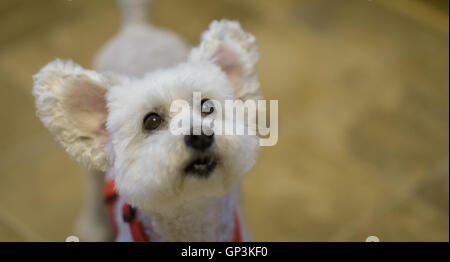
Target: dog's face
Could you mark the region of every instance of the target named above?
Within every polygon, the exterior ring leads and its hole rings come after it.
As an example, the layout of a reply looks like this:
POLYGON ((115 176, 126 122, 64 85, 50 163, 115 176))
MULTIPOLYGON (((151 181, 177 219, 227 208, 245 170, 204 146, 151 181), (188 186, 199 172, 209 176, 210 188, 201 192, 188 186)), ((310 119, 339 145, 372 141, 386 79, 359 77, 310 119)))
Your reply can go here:
MULTIPOLYGON (((188 129, 185 135, 174 134, 170 127, 175 121, 185 118, 190 122, 192 114, 198 114, 201 119, 207 116, 204 112, 193 112, 193 92, 200 92, 204 107, 210 101, 214 100, 223 104, 225 100, 234 100, 233 90, 225 73, 217 66, 212 63, 185 63, 170 69, 154 72, 139 80, 131 81, 123 86, 115 86, 108 92, 107 103, 109 110, 107 129, 111 137, 117 188, 126 199, 136 206, 150 208, 161 208, 168 207, 203 196, 219 196, 229 190, 254 165, 258 147, 258 142, 255 136, 205 134, 194 135, 188 129), (186 101, 192 109, 184 115, 180 112, 171 112, 172 103, 178 100, 186 101)), ((215 112, 211 109, 209 117, 214 117, 215 112)), ((217 116, 215 121, 222 121, 222 117, 217 116)), ((183 128, 191 128, 192 124, 183 128)))
POLYGON ((243 31, 236 22, 221 21, 212 23, 209 30, 204 33, 200 46, 192 51, 187 61, 174 67, 151 72, 141 79, 132 79, 124 76, 106 75, 84 69, 70 62, 55 61, 46 66, 35 77, 35 84, 33 92, 36 97, 38 113, 44 123, 55 135, 71 155, 89 167, 104 170, 111 170, 114 174, 118 191, 130 204, 146 209, 160 211, 204 197, 220 196, 231 190, 254 165, 259 145, 257 137, 249 135, 219 135, 213 133, 194 135, 192 129, 203 123, 193 121, 192 117, 214 119, 214 126, 229 120, 214 110, 214 103, 224 104, 225 100, 252 99, 259 97, 255 67, 257 60, 257 52, 253 37, 243 31), (175 134, 171 126, 180 120, 192 123, 184 126, 183 134, 175 134), (190 107, 189 111, 172 111, 174 102, 182 100, 190 107), (195 110, 194 92, 200 95, 200 111, 195 110))

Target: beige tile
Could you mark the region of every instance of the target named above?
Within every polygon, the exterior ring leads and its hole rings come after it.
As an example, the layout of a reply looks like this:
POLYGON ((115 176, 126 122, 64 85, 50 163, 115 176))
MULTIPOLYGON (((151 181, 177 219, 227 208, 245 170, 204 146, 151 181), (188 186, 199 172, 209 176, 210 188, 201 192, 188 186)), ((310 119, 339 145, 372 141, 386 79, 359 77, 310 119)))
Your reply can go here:
POLYGON ((57 241, 62 241, 66 238, 68 234, 73 233, 72 228, 74 222, 80 206, 82 197, 82 174, 77 165, 74 161, 70 160, 63 150, 55 143, 51 141, 42 143, 46 148, 45 150, 27 158, 26 164, 18 163, 6 169, 1 170, 0 199, 0 206, 23 225, 37 234, 44 240, 57 241))
POLYGON ((245 182, 244 204, 248 222, 253 231, 256 240, 305 241, 324 241, 330 239, 340 227, 360 218, 363 213, 370 212, 372 208, 383 207, 385 203, 395 196, 388 186, 378 177, 364 170, 356 168, 352 165, 346 166, 349 161, 344 158, 322 154, 306 143, 293 137, 280 137, 279 147, 267 148, 263 149, 257 166, 248 176, 245 182), (340 158, 347 162, 339 162, 340 158), (291 158, 292 154, 296 158, 291 158))
POLYGON ((387 210, 380 210, 380 213, 372 218, 369 222, 355 232, 348 240, 351 241, 364 241, 369 236, 375 235, 382 241, 388 242, 393 241, 449 241, 449 222, 448 212, 445 214, 438 212, 434 209, 429 207, 428 204, 414 198, 409 198, 404 201, 387 210))
POLYGON ((7 225, 4 224, 0 222, 0 242, 5 242, 3 241, 12 242, 18 242, 27 241, 27 239, 23 237, 17 232, 13 229, 7 225))
POLYGON ((448 217, 449 213, 449 162, 448 157, 437 164, 435 170, 432 171, 422 183, 420 183, 412 194, 417 198, 423 200, 428 205, 435 208, 435 209, 448 217))

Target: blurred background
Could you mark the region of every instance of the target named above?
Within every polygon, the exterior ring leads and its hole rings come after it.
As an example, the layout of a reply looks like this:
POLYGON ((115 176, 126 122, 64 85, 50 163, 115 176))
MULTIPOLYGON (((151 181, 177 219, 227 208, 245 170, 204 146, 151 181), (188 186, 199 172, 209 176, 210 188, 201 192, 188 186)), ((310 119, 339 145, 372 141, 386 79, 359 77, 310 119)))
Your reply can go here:
MULTIPOLYGON (((262 148, 258 164, 247 176, 244 186, 244 214, 256 241, 363 241, 374 234, 382 241, 449 241, 449 38, 448 1, 432 0, 288 0, 284 1, 238 0, 161 0, 153 2, 151 20, 154 24, 177 32, 193 45, 197 45, 201 34, 213 19, 238 19, 245 29, 256 36, 261 58, 259 66, 261 89, 265 99, 279 99, 279 140, 276 146, 262 148)), ((35 115, 31 76, 56 57, 70 59, 90 69, 95 52, 119 30, 120 16, 116 1, 106 0, 0 0, 0 241, 62 241, 73 232, 73 224, 81 205, 84 180, 80 168, 54 140, 35 115)))

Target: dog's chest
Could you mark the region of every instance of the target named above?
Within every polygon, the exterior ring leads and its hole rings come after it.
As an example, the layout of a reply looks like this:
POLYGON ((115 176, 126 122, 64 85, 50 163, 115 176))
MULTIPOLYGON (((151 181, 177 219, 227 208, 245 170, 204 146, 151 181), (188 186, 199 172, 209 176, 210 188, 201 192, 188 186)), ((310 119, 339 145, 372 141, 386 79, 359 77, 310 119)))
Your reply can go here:
POLYGON ((195 225, 188 220, 190 219, 181 215, 175 221, 158 216, 150 218, 142 211, 131 206, 120 197, 115 188, 114 179, 110 179, 105 182, 103 196, 107 206, 115 241, 120 242, 147 242, 152 241, 156 242, 163 241, 167 239, 171 241, 184 241, 193 239, 195 241, 207 239, 215 241, 229 241, 240 242, 242 237, 241 229, 241 225, 237 209, 233 206, 232 201, 225 201, 225 207, 220 209, 220 213, 213 210, 208 214, 203 214, 209 222, 194 226, 190 226, 188 230, 185 229, 185 224, 195 225))

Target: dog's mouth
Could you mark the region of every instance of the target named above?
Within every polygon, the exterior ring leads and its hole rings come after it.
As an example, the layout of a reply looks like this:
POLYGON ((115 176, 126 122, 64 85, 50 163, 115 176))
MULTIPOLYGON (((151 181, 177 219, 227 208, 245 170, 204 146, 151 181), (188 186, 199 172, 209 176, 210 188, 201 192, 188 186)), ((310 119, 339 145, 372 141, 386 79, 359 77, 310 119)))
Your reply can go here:
POLYGON ((211 156, 202 156, 196 158, 187 165, 184 170, 185 173, 188 174, 196 175, 202 177, 207 177, 213 172, 217 165, 217 159, 211 156))

